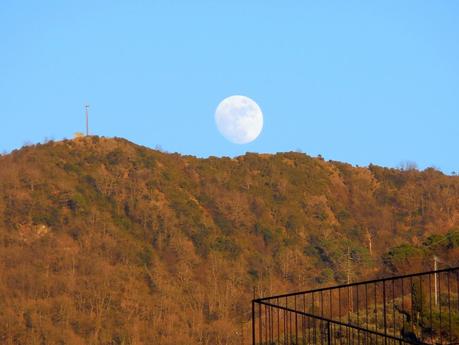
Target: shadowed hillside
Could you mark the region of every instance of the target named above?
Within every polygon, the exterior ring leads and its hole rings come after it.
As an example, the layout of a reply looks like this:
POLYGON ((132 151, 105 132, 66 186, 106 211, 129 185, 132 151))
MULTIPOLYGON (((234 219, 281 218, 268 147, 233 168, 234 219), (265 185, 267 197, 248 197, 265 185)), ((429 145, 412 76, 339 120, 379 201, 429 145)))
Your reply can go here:
POLYGON ((459 177, 445 175, 434 169, 403 171, 378 167, 358 168, 344 163, 328 162, 299 153, 249 154, 233 159, 212 157, 205 159, 159 152, 119 139, 89 137, 27 147, 0 158, 0 343, 5 344, 244 344, 250 341, 250 301, 253 295, 266 295, 431 268, 431 256, 436 253, 446 263, 459 264, 459 177))

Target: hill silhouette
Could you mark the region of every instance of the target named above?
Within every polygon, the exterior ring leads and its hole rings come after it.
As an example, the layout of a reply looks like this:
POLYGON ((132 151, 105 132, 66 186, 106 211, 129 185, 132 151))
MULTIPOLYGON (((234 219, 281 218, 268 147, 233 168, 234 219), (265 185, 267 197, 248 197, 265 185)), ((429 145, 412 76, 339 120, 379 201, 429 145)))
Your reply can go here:
POLYGON ((93 136, 29 146, 0 157, 0 343, 7 344, 244 344, 250 341, 250 301, 253 296, 260 296, 431 268, 431 258, 434 253, 450 265, 459 264, 459 177, 447 176, 432 168, 422 171, 389 169, 376 166, 358 167, 292 152, 271 155, 251 153, 235 158, 199 158, 155 151, 118 138, 110 139, 93 136))

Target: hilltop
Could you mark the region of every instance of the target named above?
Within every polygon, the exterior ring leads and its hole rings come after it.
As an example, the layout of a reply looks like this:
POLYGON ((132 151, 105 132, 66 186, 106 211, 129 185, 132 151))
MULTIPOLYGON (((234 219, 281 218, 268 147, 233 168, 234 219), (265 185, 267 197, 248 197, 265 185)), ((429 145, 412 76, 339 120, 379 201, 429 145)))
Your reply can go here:
POLYGON ((0 157, 0 339, 2 344, 235 344, 249 343, 250 301, 252 297, 353 281, 390 274, 430 268, 432 255, 436 254, 451 265, 459 264, 459 176, 447 176, 432 168, 423 171, 390 169, 377 166, 357 167, 293 152, 266 155, 251 153, 235 158, 199 158, 155 151, 118 138, 111 139, 94 136, 29 146, 0 157))

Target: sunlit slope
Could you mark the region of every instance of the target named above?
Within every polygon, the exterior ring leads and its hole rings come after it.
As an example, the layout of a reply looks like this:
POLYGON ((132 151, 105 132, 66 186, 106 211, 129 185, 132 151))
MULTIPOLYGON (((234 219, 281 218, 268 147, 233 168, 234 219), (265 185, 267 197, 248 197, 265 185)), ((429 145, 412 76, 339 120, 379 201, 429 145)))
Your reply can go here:
POLYGON ((360 168, 337 162, 328 162, 299 153, 280 153, 275 155, 249 154, 234 159, 213 157, 204 159, 150 150, 121 139, 90 137, 27 147, 0 158, 0 340, 6 344, 219 344, 238 344, 249 341, 249 301, 253 294, 262 295, 357 280, 394 271, 403 272, 429 267, 431 255, 435 253, 450 264, 459 263, 459 177, 444 175, 435 169, 403 171, 378 167, 360 168))

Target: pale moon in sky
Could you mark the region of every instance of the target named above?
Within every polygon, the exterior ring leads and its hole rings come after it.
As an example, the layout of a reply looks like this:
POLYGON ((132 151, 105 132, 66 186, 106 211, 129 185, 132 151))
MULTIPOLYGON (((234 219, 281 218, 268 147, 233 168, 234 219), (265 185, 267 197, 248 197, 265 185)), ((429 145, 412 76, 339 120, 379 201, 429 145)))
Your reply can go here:
POLYGON ((261 110, 257 103, 248 97, 239 95, 235 95, 226 98, 219 104, 215 112, 215 120, 218 129, 225 138, 234 143, 239 144, 245 144, 254 141, 259 135, 263 127, 263 115, 261 110))

